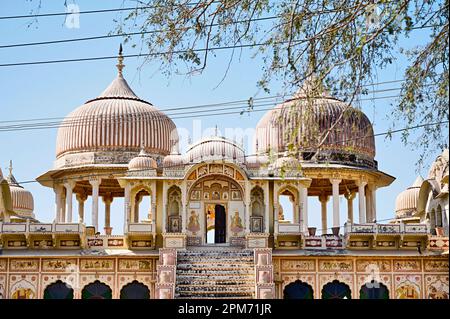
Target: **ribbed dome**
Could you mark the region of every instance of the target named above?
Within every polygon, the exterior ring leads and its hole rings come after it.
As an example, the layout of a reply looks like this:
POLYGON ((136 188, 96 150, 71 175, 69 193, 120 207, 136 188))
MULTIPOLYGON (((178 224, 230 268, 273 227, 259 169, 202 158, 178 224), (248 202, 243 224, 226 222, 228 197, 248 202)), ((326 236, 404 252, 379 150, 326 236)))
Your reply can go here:
POLYGON ((186 154, 186 161, 189 163, 193 163, 202 161, 215 160, 222 160, 233 161, 239 163, 244 163, 245 157, 244 150, 234 142, 224 138, 220 137, 214 136, 202 140, 190 146, 186 154))
POLYGON ((170 153, 172 144, 178 142, 178 137, 175 125, 170 118, 147 102, 137 97, 121 74, 121 65, 118 76, 99 97, 89 101, 72 112, 64 119, 58 131, 56 147, 57 167, 79 164, 90 164, 104 162, 108 164, 126 164, 132 157, 136 156, 142 145, 146 151, 154 156, 164 156, 170 153))
POLYGON ((314 98, 308 96, 309 85, 306 83, 292 98, 277 106, 263 116, 256 127, 255 142, 255 148, 258 153, 265 153, 271 150, 278 152, 284 152, 289 150, 289 144, 293 143, 303 155, 303 160, 309 160, 316 151, 325 133, 333 127, 320 148, 328 156, 326 160, 338 162, 352 162, 367 166, 374 166, 375 144, 372 125, 367 117, 360 111, 330 96, 324 91, 320 94, 316 94, 314 98))
POLYGON ((131 171, 135 171, 140 170, 144 171, 150 169, 156 169, 157 167, 157 163, 150 155, 145 152, 145 150, 141 150, 141 151, 138 156, 134 158, 130 161, 128 165, 128 169, 131 171))
POLYGON ((10 170, 10 175, 6 178, 10 187, 11 198, 12 204, 12 209, 19 217, 26 218, 35 218, 33 211, 34 211, 34 200, 31 192, 25 189, 21 186, 19 184, 15 178, 10 170))
POLYGON ((396 218, 402 218, 409 217, 413 216, 417 209, 418 202, 420 189, 423 181, 424 181, 422 177, 418 176, 414 182, 413 185, 408 188, 397 196, 396 200, 395 207, 396 218))

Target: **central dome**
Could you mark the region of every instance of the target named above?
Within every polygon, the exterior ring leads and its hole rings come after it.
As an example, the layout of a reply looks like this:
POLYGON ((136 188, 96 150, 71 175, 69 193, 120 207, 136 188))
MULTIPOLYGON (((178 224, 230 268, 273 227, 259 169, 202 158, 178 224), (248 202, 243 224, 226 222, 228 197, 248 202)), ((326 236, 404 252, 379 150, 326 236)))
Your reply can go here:
POLYGON ((148 102, 141 99, 134 93, 122 75, 121 55, 118 62, 119 74, 100 96, 87 102, 70 113, 62 122, 57 135, 56 155, 57 159, 56 166, 61 167, 85 164, 128 164, 129 160, 137 155, 142 148, 149 154, 156 158, 162 158, 170 153, 172 144, 179 142, 175 124, 171 119, 148 102))
POLYGON ((306 162, 316 154, 319 144, 321 152, 317 159, 340 163, 347 162, 363 166, 376 167, 374 159, 375 153, 375 144, 372 125, 366 115, 361 111, 350 106, 346 103, 330 96, 325 92, 315 95, 311 93, 309 84, 307 81, 302 88, 290 99, 278 105, 263 116, 256 127, 255 146, 257 153, 262 154, 272 151, 282 153, 297 148, 306 162))
POLYGON ((210 161, 219 160, 230 161, 240 163, 245 163, 245 157, 244 150, 238 145, 234 142, 222 137, 214 136, 213 137, 205 138, 194 144, 189 147, 186 154, 186 161, 189 163, 193 163, 205 161, 210 161))

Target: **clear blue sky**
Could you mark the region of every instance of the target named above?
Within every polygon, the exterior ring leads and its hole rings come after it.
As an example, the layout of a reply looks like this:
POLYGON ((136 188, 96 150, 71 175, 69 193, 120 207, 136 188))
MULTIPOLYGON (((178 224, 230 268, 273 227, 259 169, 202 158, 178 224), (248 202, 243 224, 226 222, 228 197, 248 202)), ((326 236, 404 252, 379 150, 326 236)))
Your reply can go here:
MULTIPOLYGON (((116 75, 115 60, 0 68, 0 121, 31 118, 62 117, 86 101, 99 95, 116 75)), ((261 59, 250 59, 254 51, 244 50, 239 61, 235 60, 224 82, 216 88, 225 71, 230 52, 217 52, 216 57, 210 59, 208 69, 202 74, 191 78, 174 75, 169 78, 159 73, 157 64, 148 63, 140 74, 137 69, 143 60, 126 59, 125 76, 138 96, 149 101, 161 109, 245 99, 256 94, 261 97, 266 96, 255 87, 261 73, 261 59)), ((0 132, 0 165, 5 174, 10 158, 14 163, 14 173, 18 181, 32 180, 52 167, 55 156, 56 129, 10 132, 0 132)), ((120 17, 117 13, 81 15, 79 28, 68 29, 64 25, 64 17, 41 18, 29 28, 26 20, 0 20, 0 45, 24 42, 49 40, 107 34, 114 28, 113 19, 120 17)), ((377 208, 379 220, 393 217, 396 195, 412 184, 417 174, 415 164, 420 154, 403 146, 397 134, 391 142, 381 137, 376 138, 377 156, 379 169, 397 178, 391 186, 379 190, 377 194, 377 208)), ((0 63, 115 55, 120 41, 116 38, 67 44, 6 49, 0 49, 0 63)), ((209 135, 217 124, 222 133, 228 128, 253 128, 264 113, 259 112, 249 115, 239 116, 235 115, 201 118, 202 130, 210 127, 209 135)), ((36 183, 23 185, 34 194, 36 217, 42 221, 52 221, 54 217, 54 194, 52 189, 43 187, 36 183)), ((384 99, 363 103, 362 108, 374 124, 375 133, 386 131, 390 123, 389 116, 393 99, 384 99)), ((0 16, 28 14, 38 1, 30 3, 24 0, 14 1, 1 1, 0 6, 0 16)), ((377 82, 401 79, 405 61, 399 58, 389 70, 380 70, 377 82)), ((81 11, 120 7, 123 1, 96 1, 78 0, 81 11)), ((123 200, 113 202, 112 215, 112 225, 117 233, 122 230, 123 200)), ((320 228, 320 207, 315 197, 309 200, 310 223, 320 228)), ((63 0, 58 1, 43 1, 41 12, 64 12, 63 0)), ((424 31, 415 31, 414 37, 402 42, 409 47, 424 40, 424 31)), ((177 127, 192 131, 193 119, 175 120, 177 127)), ((341 200, 341 222, 345 221, 345 199, 341 200)), ((280 83, 272 83, 272 94, 276 94, 280 87, 280 83)), ((252 146, 245 140, 247 153, 253 153, 252 146)), ((135 53, 135 49, 125 46, 125 54, 135 53)), ((373 88, 380 89, 399 85, 393 84, 373 88)), ((103 227, 102 212, 100 218, 100 227, 103 227)), ((90 211, 89 201, 85 210, 90 211)), ((398 123, 398 128, 403 127, 402 123, 398 123)), ((421 175, 428 173, 426 168, 421 175)), ((328 222, 331 226, 331 213, 328 222)), ((430 158, 437 156, 439 151, 430 158)), ((389 92, 383 95, 393 95, 389 92)))

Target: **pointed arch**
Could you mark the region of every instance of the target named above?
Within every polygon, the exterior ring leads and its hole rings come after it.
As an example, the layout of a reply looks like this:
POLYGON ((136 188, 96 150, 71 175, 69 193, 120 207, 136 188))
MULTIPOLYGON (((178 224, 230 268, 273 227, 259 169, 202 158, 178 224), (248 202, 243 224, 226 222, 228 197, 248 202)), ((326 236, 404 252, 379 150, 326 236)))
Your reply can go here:
POLYGON ((346 284, 337 280, 332 280, 334 281, 330 282, 323 286, 322 291, 322 299, 351 299, 351 292, 350 287, 346 284))
POLYGON ((150 299, 150 291, 148 287, 144 284, 136 280, 134 280, 126 285, 122 287, 122 288, 120 292, 120 299, 150 299))
POLYGON ((283 299, 314 299, 314 294, 312 286, 307 283, 301 281, 301 280, 297 280, 293 282, 292 282, 285 286, 284 290, 283 291, 283 299))
POLYGON ((43 298, 46 299, 73 299, 74 297, 74 289, 67 284, 60 280, 57 280, 57 281, 50 284, 45 288, 43 298))
POLYGON ((360 299, 389 299, 389 292, 388 288, 384 284, 374 280, 368 282, 361 286, 360 293, 360 299))
POLYGON ((98 280, 95 281, 85 286, 82 291, 82 299, 112 299, 112 291, 110 287, 104 283, 98 280))

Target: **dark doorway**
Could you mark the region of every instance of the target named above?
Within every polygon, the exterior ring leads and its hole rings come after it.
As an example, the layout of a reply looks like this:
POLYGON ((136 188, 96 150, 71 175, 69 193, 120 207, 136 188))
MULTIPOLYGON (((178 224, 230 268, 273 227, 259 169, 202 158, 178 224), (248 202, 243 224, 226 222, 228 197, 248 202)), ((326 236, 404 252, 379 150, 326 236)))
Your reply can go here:
POLYGON ((120 299, 149 299, 150 297, 150 292, 147 286, 135 280, 134 282, 128 284, 121 289, 120 295, 120 299))
POLYGON ((226 243, 226 216, 225 207, 221 205, 215 205, 215 243, 226 243))

